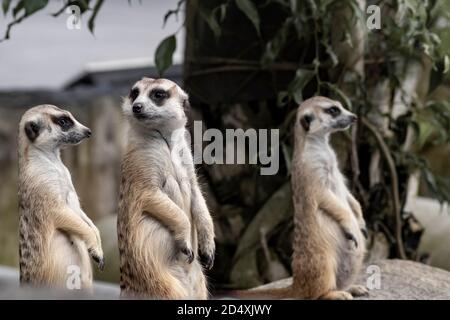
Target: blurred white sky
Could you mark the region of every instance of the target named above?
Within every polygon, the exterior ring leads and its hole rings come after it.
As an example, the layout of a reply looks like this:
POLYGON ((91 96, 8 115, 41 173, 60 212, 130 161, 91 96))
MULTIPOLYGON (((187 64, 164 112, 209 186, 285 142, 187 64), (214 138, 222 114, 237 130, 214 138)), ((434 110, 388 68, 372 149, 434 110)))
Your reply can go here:
MULTIPOLYGON (((94 36, 90 33, 87 27, 87 22, 90 13, 83 17, 81 30, 69 30, 66 26, 66 21, 69 15, 64 13, 56 19, 49 15, 55 12, 63 5, 63 0, 50 0, 50 6, 12 28, 11 39, 0 43, 0 90, 19 88, 59 88, 76 75, 83 71, 88 63, 115 60, 142 58, 153 60, 153 56, 157 46, 162 39, 176 31, 183 22, 183 14, 179 15, 178 23, 173 15, 163 29, 163 17, 168 10, 176 8, 177 0, 132 0, 130 6, 127 0, 106 1, 98 15, 96 20, 94 36)), ((184 29, 177 34, 177 50, 175 54, 175 61, 182 61, 184 46, 184 29)), ((13 18, 9 15, 5 18, 0 12, 0 37, 3 38, 7 23, 13 18)))

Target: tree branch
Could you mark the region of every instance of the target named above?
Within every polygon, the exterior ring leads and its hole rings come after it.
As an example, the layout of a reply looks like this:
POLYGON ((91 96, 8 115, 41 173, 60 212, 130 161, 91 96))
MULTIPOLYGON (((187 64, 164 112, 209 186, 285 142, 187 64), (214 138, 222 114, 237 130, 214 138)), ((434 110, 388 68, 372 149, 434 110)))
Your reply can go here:
POLYGON ((366 118, 362 118, 362 123, 369 129, 376 139, 382 153, 387 162, 391 178, 392 199, 393 203, 393 212, 395 219, 396 225, 395 236, 397 244, 397 249, 399 257, 403 259, 407 259, 403 244, 402 235, 402 227, 400 199, 399 195, 398 186, 398 177, 396 169, 395 163, 391 155, 390 151, 383 138, 375 126, 372 125, 366 118))

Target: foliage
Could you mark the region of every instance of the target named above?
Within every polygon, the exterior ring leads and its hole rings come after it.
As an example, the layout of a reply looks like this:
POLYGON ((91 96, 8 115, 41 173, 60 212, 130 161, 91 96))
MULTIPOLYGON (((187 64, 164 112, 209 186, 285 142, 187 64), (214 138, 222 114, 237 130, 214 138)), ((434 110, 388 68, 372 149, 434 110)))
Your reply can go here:
MULTIPOLYGON (((353 149, 346 154, 349 159, 347 169, 351 174, 352 188, 362 203, 371 227, 383 231, 391 242, 392 256, 415 258, 415 248, 406 248, 406 255, 402 247, 404 241, 406 246, 408 234, 408 216, 403 207, 407 193, 407 181, 410 174, 418 169, 429 193, 441 202, 450 200, 448 180, 434 175, 421 154, 430 145, 441 145, 449 140, 450 135, 448 102, 432 100, 428 97, 443 81, 449 68, 448 43, 443 42, 449 31, 446 1, 393 0, 379 1, 367 1, 367 5, 374 4, 380 6, 382 14, 382 26, 380 30, 366 30, 366 12, 360 8, 357 0, 334 0, 306 1, 276 0, 256 1, 218 0, 212 4, 199 1, 196 8, 219 44, 225 39, 224 35, 236 32, 226 20, 240 14, 248 20, 248 28, 254 28, 253 45, 261 50, 258 61, 239 60, 240 54, 209 58, 225 62, 215 64, 211 70, 202 70, 202 74, 250 69, 254 74, 259 71, 274 70, 280 65, 295 64, 290 83, 278 93, 277 104, 292 111, 309 95, 322 94, 336 98, 360 117, 358 132, 351 139, 353 149), (405 89, 405 83, 418 75, 411 75, 408 68, 415 63, 422 65, 424 70, 431 64, 430 82, 421 86, 428 89, 428 93, 421 94, 405 89), (368 164, 376 152, 381 153, 380 172, 380 183, 370 185, 368 164), (382 83, 389 84, 383 94, 387 96, 388 110, 382 109, 373 98, 382 83), (361 56, 350 58, 358 49, 358 40, 354 37, 355 25, 363 29, 365 48, 361 56), (306 53, 293 60, 286 54, 293 42, 301 43, 302 51, 306 53), (265 10, 275 10, 284 17, 277 25, 265 14, 265 10), (393 111, 400 103, 406 111, 399 114, 393 111), (362 72, 353 66, 358 60, 363 62, 362 72), (379 125, 385 121, 386 129, 379 125), (335 17, 340 17, 339 26, 335 17), (340 49, 347 47, 346 53, 340 49), (312 51, 313 57, 307 56, 312 51)), ((288 158, 292 148, 290 127, 293 117, 289 116, 280 127, 284 131, 283 152, 288 158)), ((286 158, 286 166, 289 167, 290 159, 286 158)))
MULTIPOLYGON (((445 0, 368 0, 367 5, 376 4, 382 9, 382 26, 380 30, 366 30, 366 12, 359 7, 358 0, 212 0, 205 1, 197 0, 195 10, 219 46, 226 35, 235 32, 226 21, 237 16, 246 19, 248 25, 238 26, 255 32, 248 41, 259 54, 255 61, 240 59, 244 52, 215 59, 214 68, 201 70, 203 74, 213 75, 220 72, 249 70, 249 79, 259 71, 291 70, 290 82, 275 96, 277 110, 288 110, 287 115, 280 127, 283 139, 282 148, 288 170, 292 151, 292 123, 297 105, 310 95, 321 94, 336 98, 359 116, 358 129, 347 139, 353 143, 347 152, 348 164, 346 170, 351 173, 352 188, 363 205, 365 214, 372 229, 385 234, 391 245, 391 256, 405 257, 401 250, 395 250, 408 242, 401 237, 408 234, 408 216, 403 207, 407 192, 406 186, 409 175, 418 169, 431 195, 442 202, 450 200, 449 181, 432 173, 421 153, 429 146, 447 143, 450 136, 450 106, 448 102, 431 99, 431 94, 445 79, 449 67, 450 33, 449 22, 450 2, 445 0), (406 90, 403 85, 411 76, 407 69, 412 63, 419 63, 425 71, 430 65, 428 92, 421 94, 406 90), (368 164, 376 153, 383 154, 379 164, 380 182, 372 185, 368 180, 369 172, 368 164), (384 83, 388 84, 386 90, 381 92, 388 102, 388 110, 380 108, 376 100, 379 87, 384 83), (301 54, 293 59, 288 53, 294 43, 301 44, 301 54), (274 22, 263 12, 273 10, 284 18, 274 22), (363 31, 365 36, 362 40, 355 39, 355 25, 363 31), (364 50, 360 56, 352 57, 358 50, 359 41, 364 41, 364 50), (391 111, 400 103, 407 111, 397 114, 391 111), (362 72, 353 66, 360 61, 363 65, 362 72), (413 133, 412 143, 408 144, 408 136, 413 133), (379 123, 387 123, 386 129, 379 123)), ((13 8, 10 0, 2 0, 3 12, 13 17, 4 38, 9 38, 10 28, 36 12, 45 8, 48 1, 19 0, 13 8)), ((161 75, 172 63, 172 57, 177 45, 174 34, 162 40, 155 53, 155 63, 161 75)), ((254 244, 260 235, 249 234, 259 227, 269 213, 265 204, 249 224, 249 228, 243 232, 244 243, 236 245, 240 250, 248 244, 254 244)), ((61 14, 68 5, 78 4, 84 14, 90 13, 89 27, 93 30, 95 17, 104 1, 79 1, 68 1, 55 15, 61 14)), ((191 2, 179 0, 176 6, 163 17, 164 24, 172 17, 177 17, 191 2)), ((284 225, 275 218, 268 235, 278 232, 283 233, 280 240, 291 226, 283 215, 284 225)), ((406 255, 415 259, 415 248, 406 248, 406 255)), ((251 257, 256 257, 253 245, 251 257)))
MULTIPOLYGON (((12 27, 39 11, 43 10, 49 4, 49 0, 20 0, 16 2, 15 6, 12 7, 13 1, 9 0, 2 0, 2 8, 4 16, 11 15, 13 20, 8 25, 4 37, 1 41, 9 39, 12 27)), ((82 15, 90 11, 90 16, 88 22, 88 27, 91 32, 94 33, 95 20, 105 0, 69 0, 64 2, 63 6, 56 12, 51 15, 56 17, 64 13, 66 8, 75 5, 79 7, 82 15)))
POLYGON ((168 68, 172 65, 172 59, 176 46, 176 38, 173 34, 163 40, 159 45, 155 53, 155 64, 161 74, 168 68))

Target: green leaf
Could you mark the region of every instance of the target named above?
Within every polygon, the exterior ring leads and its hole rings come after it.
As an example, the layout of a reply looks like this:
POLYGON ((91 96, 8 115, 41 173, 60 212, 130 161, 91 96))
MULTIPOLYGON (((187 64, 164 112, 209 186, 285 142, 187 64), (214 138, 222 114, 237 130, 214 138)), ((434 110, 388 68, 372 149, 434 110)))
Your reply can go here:
POLYGON ((326 87, 338 97, 343 103, 345 108, 349 110, 352 110, 352 105, 351 101, 347 95, 341 90, 336 86, 334 84, 327 82, 325 82, 321 84, 324 85, 326 87))
POLYGON ((163 40, 159 45, 155 53, 155 64, 157 68, 160 75, 162 75, 172 64, 173 54, 176 48, 176 39, 175 35, 171 35, 163 40))
POLYGON ((413 127, 415 129, 417 137, 415 143, 420 151, 428 143, 435 145, 445 144, 449 140, 450 134, 450 104, 445 101, 428 101, 425 108, 421 109, 416 112, 412 121, 413 127))
POLYGON ((220 37, 221 31, 220 27, 216 19, 216 10, 211 10, 213 11, 207 12, 201 8, 200 10, 200 14, 201 16, 205 21, 206 22, 213 33, 216 40, 220 37))
POLYGON ((446 54, 442 59, 436 61, 434 66, 431 70, 431 72, 429 80, 429 93, 433 92, 439 85, 441 85, 444 79, 444 75, 447 71, 448 73, 449 65, 449 58, 446 54))
POLYGON ((237 6, 247 17, 252 23, 254 26, 257 32, 258 36, 260 36, 260 20, 258 12, 255 6, 252 1, 248 0, 235 0, 237 6))
POLYGON ((11 0, 3 0, 2 5, 2 7, 4 15, 6 15, 9 10, 11 2, 11 0))
POLYGON ((24 0, 20 0, 14 8, 13 11, 13 16, 15 19, 17 15, 23 8, 24 10, 24 0))
POLYGON ((443 72, 444 74, 448 72, 450 69, 450 60, 448 55, 445 55, 444 58, 444 68, 443 72))
POLYGON ((22 1, 24 2, 25 15, 28 16, 29 16, 38 11, 44 8, 45 8, 48 3, 48 0, 26 0, 22 1))
POLYGON ((94 31, 95 24, 95 20, 99 11, 103 4, 104 0, 97 0, 93 9, 93 12, 89 19, 88 23, 88 27, 91 33, 95 32, 94 31))
POLYGON ((229 4, 223 4, 219 6, 220 14, 220 20, 222 23, 224 19, 225 19, 227 11, 228 5, 229 4))
POLYGON ((298 105, 302 102, 303 102, 303 98, 302 93, 304 88, 314 76, 316 74, 312 71, 307 69, 298 69, 296 72, 294 79, 290 84, 288 90, 291 96, 298 105))
POLYGON ((289 30, 293 24, 293 18, 287 18, 281 27, 277 32, 273 38, 268 42, 267 41, 266 47, 261 59, 262 66, 266 66, 271 63, 279 57, 280 51, 284 48, 289 30))
POLYGON ((339 63, 339 60, 336 54, 333 49, 328 43, 324 43, 326 50, 326 52, 330 58, 332 64, 332 68, 336 67, 339 63))
POLYGON ((89 1, 91 0, 80 0, 76 1, 76 3, 73 3, 79 6, 82 13, 88 10, 89 10, 89 1))
POLYGON ((419 134, 417 143, 420 149, 423 148, 423 147, 433 133, 435 132, 434 127, 431 122, 425 121, 419 121, 418 124, 419 130, 419 134))
POLYGON ((277 98, 277 104, 278 106, 282 106, 286 104, 287 103, 289 99, 289 95, 287 91, 282 91, 278 93, 277 98))

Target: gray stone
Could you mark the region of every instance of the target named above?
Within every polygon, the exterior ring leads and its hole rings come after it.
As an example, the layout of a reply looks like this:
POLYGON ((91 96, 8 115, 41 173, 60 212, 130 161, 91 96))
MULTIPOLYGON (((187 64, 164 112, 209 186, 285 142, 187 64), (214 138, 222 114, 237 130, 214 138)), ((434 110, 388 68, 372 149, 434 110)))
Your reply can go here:
MULTIPOLYGON (((397 260, 381 260, 370 265, 377 266, 380 271, 380 289, 371 289, 368 296, 356 298, 358 299, 381 300, 415 300, 450 299, 450 272, 423 264, 411 261, 397 260)), ((363 285, 374 284, 373 278, 374 274, 369 272, 365 272, 371 270, 364 268, 359 276, 358 283, 363 285)), ((292 283, 292 277, 278 281, 255 288, 254 290, 265 288, 280 288, 288 286, 292 283)))
POLYGON ((70 299, 119 299, 120 291, 118 285, 98 281, 94 282, 93 295, 82 291, 76 290, 71 291, 65 290, 26 287, 22 288, 19 285, 19 274, 17 270, 9 267, 0 266, 0 300, 13 300, 17 299, 20 300, 35 299, 39 300, 70 299))

